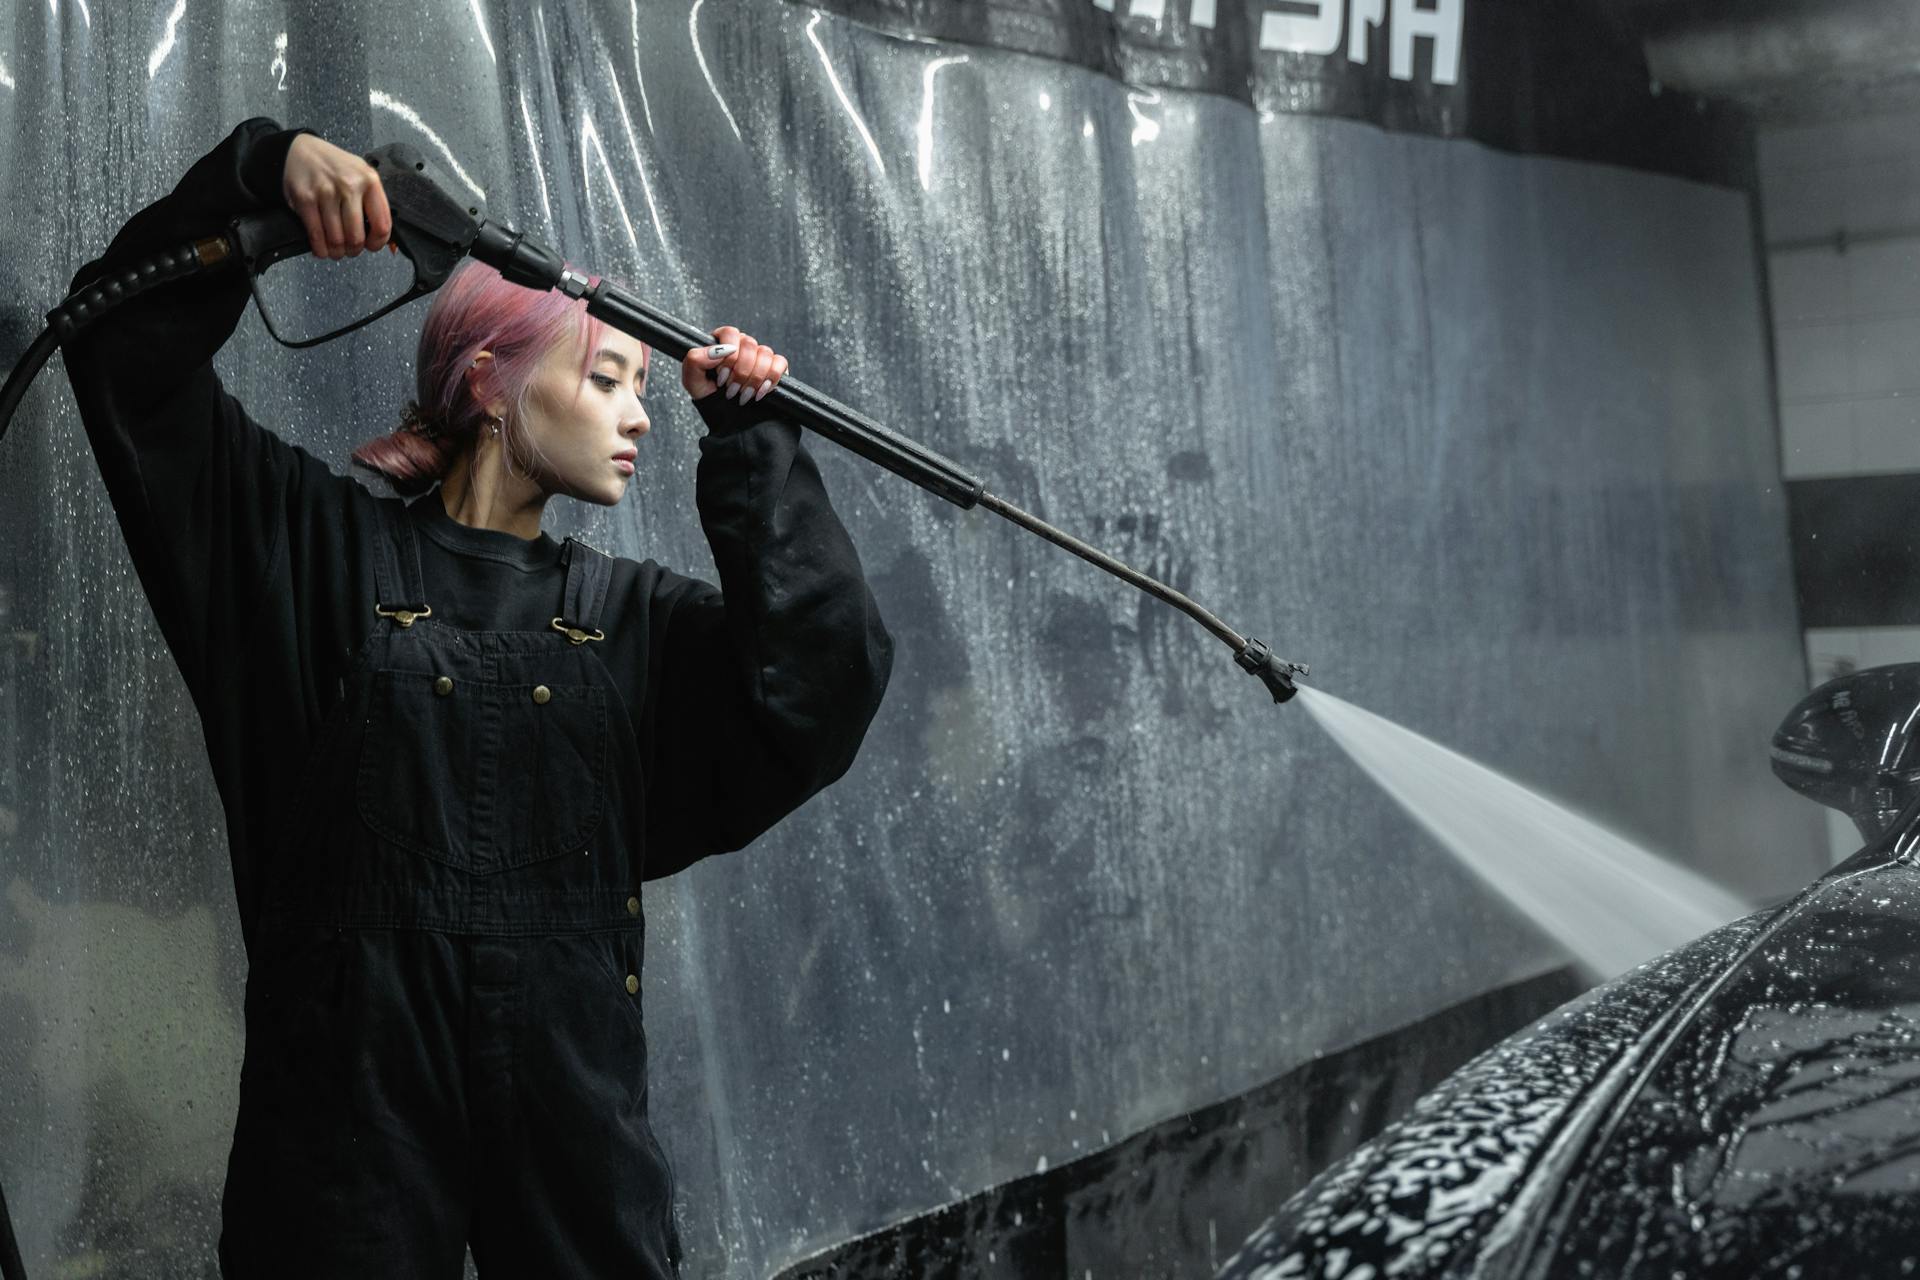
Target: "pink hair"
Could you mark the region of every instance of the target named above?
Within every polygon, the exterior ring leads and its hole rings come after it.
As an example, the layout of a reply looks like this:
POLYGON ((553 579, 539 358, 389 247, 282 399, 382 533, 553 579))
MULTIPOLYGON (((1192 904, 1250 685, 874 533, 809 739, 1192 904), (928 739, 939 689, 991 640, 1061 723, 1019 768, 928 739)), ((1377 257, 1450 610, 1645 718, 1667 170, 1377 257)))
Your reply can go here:
POLYGON ((461 263, 436 293, 424 320, 416 354, 416 402, 410 407, 431 434, 410 422, 351 451, 351 461, 386 477, 403 496, 422 493, 444 478, 460 450, 470 447, 490 420, 484 404, 495 397, 504 398, 510 406, 501 431, 508 458, 525 455, 513 445, 522 440, 531 389, 539 367, 555 348, 571 339, 582 348, 581 380, 588 372, 606 323, 587 314, 584 302, 555 291, 541 292, 507 282, 495 268, 473 259, 461 263), (468 376, 473 359, 483 350, 493 353, 478 389, 468 376))

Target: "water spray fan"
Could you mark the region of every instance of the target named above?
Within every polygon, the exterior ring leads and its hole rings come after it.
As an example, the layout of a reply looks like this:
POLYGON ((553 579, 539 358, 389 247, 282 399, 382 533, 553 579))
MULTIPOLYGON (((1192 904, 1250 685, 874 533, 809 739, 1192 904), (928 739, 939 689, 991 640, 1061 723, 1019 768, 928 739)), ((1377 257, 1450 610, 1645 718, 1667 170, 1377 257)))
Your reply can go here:
MULTIPOLYGON (((413 265, 413 285, 392 301, 340 328, 312 339, 291 341, 275 325, 258 280, 273 265, 310 251, 308 233, 292 210, 278 209, 236 217, 223 234, 192 241, 87 285, 47 314, 49 324, 0 389, 0 438, 34 374, 57 346, 123 300, 194 272, 242 267, 248 272, 257 304, 271 336, 288 347, 308 347, 340 337, 439 287, 467 255, 486 262, 515 284, 585 300, 588 313, 677 360, 712 341, 709 335, 603 280, 595 286, 547 247, 485 217, 483 203, 458 199, 413 146, 391 142, 364 157, 379 173, 393 218, 391 240, 413 265)), ((983 483, 947 458, 874 422, 790 375, 768 392, 780 415, 965 509, 983 507, 1112 574, 1188 615, 1232 649, 1238 665, 1262 681, 1277 704, 1292 698, 1308 667, 1276 657, 1265 643, 1242 635, 1188 597, 987 491, 983 483)))

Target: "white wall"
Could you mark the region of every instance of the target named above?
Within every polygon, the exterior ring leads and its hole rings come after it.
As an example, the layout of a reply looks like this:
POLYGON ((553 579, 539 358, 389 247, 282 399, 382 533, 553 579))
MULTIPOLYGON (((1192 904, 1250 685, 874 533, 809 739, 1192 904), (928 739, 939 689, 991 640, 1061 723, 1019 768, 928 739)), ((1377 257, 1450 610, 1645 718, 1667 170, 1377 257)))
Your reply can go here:
POLYGON ((1788 479, 1920 471, 1920 112, 1763 132, 1760 153, 1765 233, 1769 244, 1785 474, 1788 479), (1841 250, 1835 239, 1843 233, 1851 243, 1841 250))
MULTIPOLYGON (((1784 476, 1791 480, 1920 471, 1920 112, 1764 131, 1760 139, 1760 165, 1778 367, 1784 476)), ((1809 672, 1815 685, 1857 668, 1920 660, 1920 627, 1815 628, 1806 632, 1809 672)), ((1829 829, 1835 861, 1858 849, 1861 838, 1846 817, 1830 810, 1829 829)))

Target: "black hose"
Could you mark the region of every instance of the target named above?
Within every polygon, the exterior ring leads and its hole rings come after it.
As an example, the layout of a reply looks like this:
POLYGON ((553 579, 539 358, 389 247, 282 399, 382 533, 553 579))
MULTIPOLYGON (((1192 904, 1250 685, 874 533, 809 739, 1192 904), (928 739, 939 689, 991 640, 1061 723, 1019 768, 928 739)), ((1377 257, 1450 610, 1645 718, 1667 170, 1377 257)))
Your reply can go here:
POLYGON ((4 1280, 26 1280, 26 1273, 5 1201, 4 1191, 0 1188, 0 1277, 4 1280))
POLYGON ((70 340, 106 312, 143 292, 229 260, 230 244, 225 236, 215 236, 177 245, 118 272, 103 275, 72 294, 47 313, 48 326, 15 365, 0 393, 0 441, 4 437, 29 384, 58 346, 70 340))
POLYGON ((59 339, 50 326, 43 330, 16 364, 0 391, 0 439, 4 439, 5 434, 17 408, 34 377, 59 345, 59 339))
MULTIPOLYGON (((49 323, 14 366, 0 392, 0 441, 4 437, 29 385, 56 348, 108 310, 145 291, 224 261, 229 254, 225 237, 216 237, 174 247, 117 273, 108 273, 65 299, 48 314, 49 323)), ((0 1188, 0 1280, 27 1280, 4 1195, 0 1188)))

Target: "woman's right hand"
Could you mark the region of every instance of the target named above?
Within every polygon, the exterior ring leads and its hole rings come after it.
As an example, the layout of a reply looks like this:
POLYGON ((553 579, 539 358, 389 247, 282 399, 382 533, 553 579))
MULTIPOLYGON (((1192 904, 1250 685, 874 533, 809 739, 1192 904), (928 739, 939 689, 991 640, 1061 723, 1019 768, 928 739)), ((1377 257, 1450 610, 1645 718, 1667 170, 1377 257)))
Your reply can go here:
POLYGON ((395 249, 389 242, 392 228, 391 214, 377 170, 360 157, 311 134, 299 134, 290 145, 283 172, 283 197, 305 226, 315 256, 332 259, 354 256, 364 250, 395 249))

